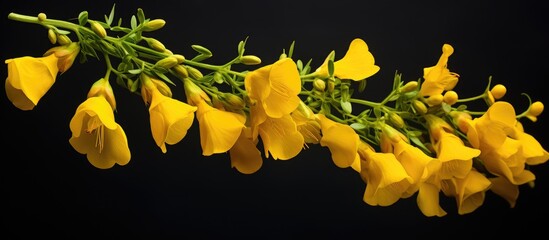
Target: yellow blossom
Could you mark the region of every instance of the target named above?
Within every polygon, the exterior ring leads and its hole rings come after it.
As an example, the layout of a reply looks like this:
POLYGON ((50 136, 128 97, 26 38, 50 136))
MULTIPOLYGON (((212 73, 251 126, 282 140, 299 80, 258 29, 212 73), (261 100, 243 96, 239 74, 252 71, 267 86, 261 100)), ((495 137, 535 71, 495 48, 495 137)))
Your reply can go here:
POLYGON ((297 129, 297 125, 288 113, 280 118, 268 118, 258 126, 258 131, 264 146, 264 152, 267 158, 270 154, 274 159, 287 160, 296 156, 303 149, 304 143, 304 139, 300 132, 297 129))
POLYGON ((358 152, 361 163, 361 170, 360 175, 367 185, 363 197, 363 201, 372 206, 388 206, 393 204, 405 195, 406 190, 408 189, 413 182, 413 179, 408 175, 403 167, 393 153, 380 153, 376 152, 372 149, 366 148, 359 148, 358 152))
POLYGON ((6 60, 5 62, 8 66, 8 76, 5 83, 5 89, 8 99, 18 108, 22 110, 32 110, 51 87, 55 83, 57 75, 59 71, 58 66, 58 59, 54 54, 43 57, 22 57, 6 60))
POLYGON ((151 131, 156 144, 160 147, 163 153, 167 152, 166 144, 174 145, 183 139, 194 120, 194 114, 197 109, 197 106, 191 106, 185 103, 162 94, 152 82, 144 80, 145 82, 142 87, 147 94, 144 94, 149 97, 144 101, 150 103, 149 110, 151 131))
POLYGON ((458 213, 462 215, 467 214, 472 212, 482 205, 484 201, 486 191, 490 189, 491 183, 484 175, 474 170, 468 173, 465 177, 461 178, 454 178, 447 180, 443 180, 442 190, 447 196, 451 196, 455 197, 457 204, 458 209, 458 213))
POLYGON ((75 114, 70 122, 70 127, 72 135, 69 141, 75 150, 82 154, 86 154, 89 162, 94 166, 101 169, 107 169, 112 167, 116 164, 121 165, 126 165, 130 160, 131 155, 128 146, 127 138, 121 126, 115 122, 113 110, 107 100, 103 97, 90 97, 78 107, 75 114))
POLYGON ((250 98, 260 104, 267 116, 273 118, 279 118, 286 114, 290 114, 298 106, 300 99, 298 96, 301 90, 301 80, 295 62, 289 58, 284 58, 270 65, 265 66, 247 74, 244 81, 246 90, 250 98))
POLYGON ((507 178, 503 177, 496 177, 488 179, 491 181, 491 186, 490 190, 504 199, 508 202, 511 208, 514 208, 519 195, 519 189, 518 185, 511 183, 507 178))
POLYGON ((335 122, 326 117, 324 114, 316 114, 320 122, 322 137, 320 141, 321 146, 329 148, 333 161, 338 167, 343 168, 350 167, 357 157, 357 152, 360 139, 358 135, 350 126, 335 122))
POLYGON ((199 125, 201 145, 204 156, 209 156, 213 154, 227 152, 235 143, 241 134, 241 132, 245 125, 246 118, 242 115, 217 109, 211 106, 203 100, 198 103, 197 108, 196 115, 199 125))
POLYGON ((436 65, 431 67, 424 68, 424 76, 423 74, 424 81, 421 85, 420 90, 420 96, 428 96, 442 94, 444 90, 452 90, 458 82, 459 75, 455 73, 449 71, 447 67, 448 59, 452 54, 454 50, 452 46, 448 44, 444 44, 442 48, 442 54, 439 59, 436 65))
POLYGON ((422 182, 423 182, 433 174, 438 172, 441 167, 441 162, 436 158, 429 156, 420 149, 410 144, 401 138, 391 138, 387 136, 388 132, 393 131, 398 131, 388 126, 384 126, 380 141, 388 143, 382 143, 380 144, 390 147, 383 152, 393 153, 398 161, 399 161, 413 181, 406 193, 403 197, 408 197, 413 195, 419 188, 422 182))
MULTIPOLYGON (((362 39, 356 38, 351 43, 344 57, 339 60, 334 62, 334 76, 343 79, 349 79, 359 81, 370 77, 379 71, 380 67, 374 64, 375 60, 366 43, 362 39)), ((315 71, 319 77, 328 77, 328 66, 329 58, 327 58, 323 64, 315 71)))

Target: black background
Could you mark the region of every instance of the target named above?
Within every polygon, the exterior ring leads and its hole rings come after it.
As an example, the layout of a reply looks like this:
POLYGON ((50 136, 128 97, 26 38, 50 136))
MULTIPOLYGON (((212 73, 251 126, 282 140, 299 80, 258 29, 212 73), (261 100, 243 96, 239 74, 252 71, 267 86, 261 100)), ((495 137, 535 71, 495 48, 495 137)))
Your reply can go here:
MULTIPOLYGON (((454 200, 441 196, 441 204, 449 214, 441 218, 424 217, 415 204, 415 197, 402 199, 390 207, 369 206, 361 200, 365 186, 354 170, 337 168, 331 161, 329 151, 316 145, 287 161, 265 160, 262 168, 256 174, 244 175, 231 168, 228 154, 202 157, 196 121, 185 139, 162 154, 151 137, 147 109, 140 97, 114 86, 118 107, 116 119, 126 132, 132 154, 131 163, 106 170, 96 169, 67 143, 70 137, 69 122, 93 82, 104 75, 104 63, 91 58, 86 64, 75 63, 69 71, 59 76, 55 84, 32 112, 16 109, 1 93, 3 133, 2 157, 0 170, 2 234, 11 235, 10 240, 35 234, 57 237, 117 236, 126 237, 215 237, 301 238, 317 236, 344 238, 401 237, 418 238, 528 236, 543 235, 549 211, 549 164, 532 167, 537 179, 535 189, 522 185, 516 207, 512 208, 501 198, 488 191, 483 205, 471 214, 458 215, 454 200)), ((295 39, 294 59, 313 60, 313 66, 319 66, 330 51, 335 49, 337 58, 342 58, 352 38, 359 37, 367 42, 381 70, 369 80, 363 99, 379 100, 389 90, 395 70, 401 72, 406 81, 421 78, 423 67, 434 65, 440 56, 442 44, 449 43, 456 49, 449 62, 449 69, 462 75, 455 90, 463 97, 476 95, 484 89, 488 77, 507 86, 508 92, 504 99, 514 104, 518 113, 525 109, 528 100, 520 93, 527 93, 534 99, 547 103, 548 30, 548 9, 545 4, 526 1, 482 1, 466 3, 462 1, 311 1, 230 1, 212 2, 196 1, 132 1, 116 2, 116 19, 121 18, 127 27, 131 16, 141 7, 148 18, 164 18, 167 23, 163 29, 150 35, 160 40, 175 53, 192 56, 191 44, 199 44, 209 48, 214 54, 209 63, 223 63, 235 57, 238 42, 248 37, 247 52, 261 57, 264 64, 272 63, 295 39)), ((2 40, 0 56, 5 59, 29 55, 38 56, 51 47, 41 26, 7 20, 9 11, 32 16, 44 11, 50 18, 69 20, 77 17, 80 11, 87 10, 91 19, 103 19, 115 1, 4 1, 0 4, 2 40)), ((546 117, 543 113, 537 123, 523 121, 527 132, 537 138, 543 146, 549 147, 546 117)), ((177 98, 183 96, 181 89, 173 89, 177 98)), ((0 69, 2 76, 7 77, 7 67, 0 69)))

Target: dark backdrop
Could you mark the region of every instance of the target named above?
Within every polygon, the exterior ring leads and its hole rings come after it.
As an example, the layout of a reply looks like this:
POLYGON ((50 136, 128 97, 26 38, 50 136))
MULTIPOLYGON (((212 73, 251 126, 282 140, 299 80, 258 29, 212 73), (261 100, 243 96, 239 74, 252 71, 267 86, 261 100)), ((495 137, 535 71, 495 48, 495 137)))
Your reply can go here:
MULTIPOLYGON (((185 139, 162 154, 151 138, 147 110, 140 97, 115 87, 118 109, 116 119, 126 132, 133 157, 128 165, 107 170, 95 169, 69 145, 69 121, 78 105, 84 100, 90 84, 104 75, 104 63, 91 58, 86 64, 75 63, 69 71, 59 76, 56 83, 33 111, 19 111, 1 93, 3 130, 2 163, 0 170, 2 234, 17 236, 40 235, 58 237, 66 236, 181 237, 198 235, 204 238, 215 236, 229 237, 296 238, 319 236, 345 238, 396 237, 425 238, 523 235, 543 234, 549 207, 549 169, 547 164, 531 168, 537 177, 535 189, 522 185, 516 207, 512 208, 501 198, 489 192, 482 207, 467 215, 458 215, 453 199, 440 197, 448 215, 441 218, 429 218, 422 215, 415 203, 415 197, 401 200, 389 207, 373 207, 361 201, 365 185, 353 170, 337 168, 330 159, 329 151, 316 145, 289 161, 265 160, 262 168, 256 174, 244 175, 231 168, 228 154, 202 157, 196 122, 185 139)), ((507 99, 523 111, 528 101, 521 93, 528 93, 533 99, 547 102, 548 30, 545 4, 526 1, 479 1, 467 3, 463 1, 317 1, 237 1, 213 2, 195 1, 132 1, 116 2, 116 19, 123 17, 125 25, 138 8, 142 8, 148 18, 164 18, 168 24, 163 29, 152 34, 173 51, 185 55, 193 55, 190 45, 199 43, 213 51, 212 63, 223 63, 235 56, 237 43, 249 36, 247 52, 261 57, 264 63, 274 62, 282 51, 296 40, 295 58, 312 61, 317 67, 332 49, 340 59, 352 38, 359 37, 367 42, 381 70, 369 80, 363 97, 377 101, 389 90, 395 70, 401 72, 405 80, 418 80, 424 67, 434 65, 440 56, 442 43, 451 43, 456 50, 450 59, 450 69, 460 74, 461 79, 456 89, 462 96, 478 94, 484 87, 489 76, 508 87, 507 99)), ((69 19, 77 17, 80 11, 87 10, 91 18, 102 19, 115 2, 107 1, 21 1, 0 3, 2 40, 0 56, 5 59, 28 55, 38 56, 50 47, 45 31, 39 26, 7 20, 9 11, 33 16, 44 11, 50 18, 69 19)), ((543 113, 537 123, 524 122, 525 128, 545 146, 549 146, 546 117, 543 113)), ((0 72, 7 77, 5 66, 0 72)))

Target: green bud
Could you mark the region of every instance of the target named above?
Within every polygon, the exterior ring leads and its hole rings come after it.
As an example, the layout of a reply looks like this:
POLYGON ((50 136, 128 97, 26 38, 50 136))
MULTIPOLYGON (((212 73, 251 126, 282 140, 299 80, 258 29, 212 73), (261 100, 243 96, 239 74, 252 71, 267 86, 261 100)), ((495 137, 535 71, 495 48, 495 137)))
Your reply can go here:
POLYGON ((187 66, 187 70, 188 72, 190 77, 197 80, 203 78, 203 74, 197 69, 193 67, 187 66))
POLYGON ((256 65, 261 63, 261 59, 258 57, 254 55, 245 55, 240 58, 241 62, 246 65, 256 65))
POLYGON ((101 38, 105 38, 107 35, 105 28, 99 23, 98 22, 89 20, 88 23, 89 21, 92 30, 101 38))
POLYGON ((184 62, 185 58, 183 55, 179 54, 175 54, 172 56, 176 57, 177 61, 178 59, 178 64, 180 64, 184 62))
POLYGON ((51 44, 56 44, 57 40, 57 35, 54 31, 54 30, 50 28, 49 30, 48 28, 48 39, 49 39, 51 44))
POLYGON ((155 19, 146 23, 142 29, 145 32, 149 32, 157 30, 161 28, 166 24, 165 20, 161 19, 155 19))
POLYGON ((417 89, 418 83, 417 81, 410 81, 400 88, 400 92, 405 93, 412 91, 416 89, 417 89))
POLYGON ((389 119, 392 124, 397 128, 403 128, 405 125, 404 121, 401 116, 394 112, 391 112, 389 115, 389 119))
POLYGON ((221 84, 224 82, 223 75, 219 72, 216 71, 213 75, 213 78, 216 83, 221 84))
POLYGON ((187 69, 182 65, 177 65, 172 68, 179 77, 183 79, 188 77, 189 75, 187 69))
POLYGON ((43 21, 47 19, 47 17, 45 13, 39 13, 38 16, 37 15, 39 21, 43 21))
POLYGON ((72 43, 72 41, 67 35, 61 34, 62 35, 57 35, 57 42, 61 45, 67 45, 71 43, 72 43))
POLYGON ((155 66, 167 69, 169 69, 177 65, 178 63, 177 58, 173 56, 169 56, 162 59, 157 62, 156 62, 155 66))
POLYGON ((146 41, 149 46, 155 50, 160 52, 164 52, 166 49, 165 45, 161 42, 156 39, 152 38, 146 38, 146 41))
POLYGON ((415 110, 422 115, 427 113, 427 107, 422 101, 415 99, 417 100, 413 100, 412 105, 415 110))
POLYGON ((325 90, 326 86, 326 82, 324 80, 317 78, 315 80, 314 78, 313 85, 314 89, 318 91, 322 91, 321 92, 325 90))

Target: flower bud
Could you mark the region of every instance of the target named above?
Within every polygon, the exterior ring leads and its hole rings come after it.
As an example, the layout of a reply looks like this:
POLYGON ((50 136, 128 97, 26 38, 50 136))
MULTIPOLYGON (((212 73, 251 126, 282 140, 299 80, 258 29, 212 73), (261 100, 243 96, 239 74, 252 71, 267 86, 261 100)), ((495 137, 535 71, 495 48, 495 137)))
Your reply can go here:
POLYGON ((189 75, 187 70, 185 66, 181 65, 177 65, 171 68, 175 71, 175 72, 177 76, 178 76, 182 79, 187 78, 189 75))
POLYGON ((157 30, 161 28, 166 24, 165 20, 161 19, 155 19, 146 23, 142 29, 145 32, 149 32, 157 30))
POLYGON ((534 116, 538 116, 543 112, 544 108, 544 106, 542 102, 541 101, 537 101, 533 103, 532 103, 531 107, 530 105, 529 114, 530 114, 534 116))
POLYGON ((412 101, 412 106, 415 110, 417 112, 422 115, 427 113, 428 110, 426 104, 421 101, 416 99, 412 101))
POLYGON ((185 58, 183 55, 179 54, 173 54, 173 58, 174 57, 178 60, 178 64, 180 64, 184 62, 185 58))
POLYGON ((405 93, 410 92, 417 89, 418 83, 417 81, 410 81, 400 88, 400 92, 405 93))
POLYGON ((187 66, 186 66, 188 73, 190 77, 197 80, 203 78, 203 74, 197 69, 193 67, 187 66))
POLYGON ((441 94, 438 94, 430 96, 424 101, 430 106, 434 106, 439 105, 442 103, 443 99, 443 95, 441 94))
POLYGON ((156 67, 160 67, 165 69, 169 69, 177 65, 178 63, 178 61, 176 57, 172 56, 168 56, 156 62, 155 65, 156 67))
POLYGON ((505 86, 501 84, 498 84, 494 86, 490 91, 494 98, 495 100, 500 99, 505 95, 507 90, 505 86))
POLYGON ((155 86, 163 95, 168 97, 172 97, 172 93, 170 87, 163 81, 157 79, 151 78, 152 81, 155 86))
POLYGON ((184 82, 184 86, 185 94, 187 98, 187 102, 192 105, 196 106, 199 102, 206 100, 206 101, 211 102, 211 101, 207 94, 198 86, 188 78, 187 78, 182 82, 184 82))
POLYGON ((165 45, 163 43, 156 39, 152 38, 146 38, 146 41, 149 46, 155 50, 160 52, 164 52, 166 49, 165 45))
POLYGON ((390 112, 392 113, 389 113, 389 120, 392 124, 394 126, 399 129, 404 127, 405 125, 404 121, 401 116, 394 112, 390 112))
POLYGON ((443 101, 449 105, 454 105, 458 100, 458 94, 454 91, 450 90, 445 93, 443 97, 443 101))
POLYGON ((61 34, 59 35, 57 35, 57 42, 61 45, 67 45, 71 43, 72 43, 72 41, 67 35, 61 34))
POLYGON ((116 101, 114 95, 113 90, 108 80, 101 78, 93 84, 89 91, 87 95, 88 98, 101 96, 105 98, 111 106, 112 110, 116 110, 116 101))
POLYGON ((246 65, 256 65, 261 63, 261 59, 258 57, 254 55, 245 55, 240 58, 241 62, 246 65))
POLYGON ((326 82, 324 80, 317 78, 313 80, 313 86, 315 90, 323 92, 325 90, 326 86, 326 82))
POLYGON ((54 30, 50 28, 49 30, 48 28, 48 39, 49 39, 51 44, 56 44, 57 40, 57 35, 54 31, 54 30))
POLYGON ((333 78, 329 78, 328 81, 328 92, 332 92, 334 90, 335 86, 335 80, 333 78))
POLYGON ((228 110, 233 111, 238 111, 244 108, 245 107, 245 103, 243 99, 240 97, 234 94, 230 93, 223 93, 223 95, 221 95, 222 100, 223 100, 224 107, 228 110))
POLYGON ((101 38, 105 38, 107 35, 105 28, 98 22, 89 20, 88 22, 90 23, 91 28, 94 32, 96 34, 101 38))
POLYGON ((47 17, 45 13, 39 13, 38 16, 37 15, 39 21, 43 21, 47 19, 47 17))

